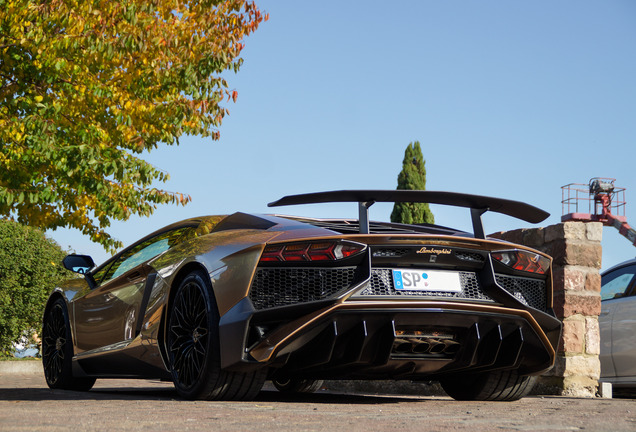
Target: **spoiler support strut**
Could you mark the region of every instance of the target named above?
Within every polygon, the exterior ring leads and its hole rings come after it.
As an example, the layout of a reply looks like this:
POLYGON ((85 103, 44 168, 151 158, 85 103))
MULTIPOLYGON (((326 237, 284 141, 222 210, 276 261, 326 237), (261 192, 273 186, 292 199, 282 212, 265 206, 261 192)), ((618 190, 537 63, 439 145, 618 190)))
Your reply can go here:
POLYGON ((358 202, 359 218, 359 230, 360 234, 370 234, 369 219, 369 209, 376 201, 368 201, 366 202, 358 202))
POLYGON ((480 208, 482 209, 471 208, 471 217, 473 228, 475 238, 486 239, 481 216, 490 209, 486 208, 480 208))

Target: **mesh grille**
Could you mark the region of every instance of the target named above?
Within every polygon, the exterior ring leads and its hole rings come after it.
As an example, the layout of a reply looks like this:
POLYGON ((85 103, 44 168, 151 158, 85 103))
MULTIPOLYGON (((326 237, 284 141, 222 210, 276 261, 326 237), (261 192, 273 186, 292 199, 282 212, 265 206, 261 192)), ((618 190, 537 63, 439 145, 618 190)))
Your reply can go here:
POLYGON ((477 253, 471 252, 460 251, 456 251, 455 256, 460 259, 466 261, 478 262, 482 262, 486 259, 481 255, 477 253))
POLYGON ((493 301, 481 291, 479 283, 475 273, 471 272, 460 272, 460 280, 462 291, 457 293, 426 291, 411 291, 395 290, 393 282, 392 269, 372 269, 372 274, 371 283, 358 295, 367 296, 407 296, 430 297, 436 297, 455 298, 493 301))
POLYGON ((351 287, 356 267, 340 268, 259 268, 252 283, 249 296, 254 306, 257 310, 321 300, 329 297, 338 292, 351 287))
POLYGON ((375 249, 374 247, 373 252, 373 257, 400 257, 408 253, 408 249, 400 248, 381 248, 375 249))
POLYGON ((500 285, 513 296, 526 305, 545 312, 547 311, 546 286, 546 282, 542 280, 496 274, 496 282, 500 285))

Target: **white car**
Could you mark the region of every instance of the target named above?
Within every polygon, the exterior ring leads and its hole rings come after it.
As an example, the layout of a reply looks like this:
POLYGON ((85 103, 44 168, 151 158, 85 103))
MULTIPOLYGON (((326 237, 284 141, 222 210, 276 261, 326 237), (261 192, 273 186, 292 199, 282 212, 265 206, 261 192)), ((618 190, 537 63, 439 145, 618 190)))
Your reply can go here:
POLYGON ((601 364, 601 382, 609 382, 616 388, 631 388, 636 389, 636 258, 613 267, 602 274, 602 285, 601 289, 602 309, 599 319, 601 342, 600 360, 601 364))

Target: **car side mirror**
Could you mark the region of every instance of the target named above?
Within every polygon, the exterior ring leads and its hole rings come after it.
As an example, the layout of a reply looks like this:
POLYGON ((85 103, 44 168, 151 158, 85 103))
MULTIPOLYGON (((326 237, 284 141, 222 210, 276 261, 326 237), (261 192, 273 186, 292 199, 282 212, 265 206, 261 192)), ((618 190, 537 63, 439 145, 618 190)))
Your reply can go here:
POLYGON ((63 266, 67 269, 76 273, 86 275, 91 269, 95 267, 95 264, 93 260, 90 256, 86 255, 70 254, 65 257, 62 262, 63 266))

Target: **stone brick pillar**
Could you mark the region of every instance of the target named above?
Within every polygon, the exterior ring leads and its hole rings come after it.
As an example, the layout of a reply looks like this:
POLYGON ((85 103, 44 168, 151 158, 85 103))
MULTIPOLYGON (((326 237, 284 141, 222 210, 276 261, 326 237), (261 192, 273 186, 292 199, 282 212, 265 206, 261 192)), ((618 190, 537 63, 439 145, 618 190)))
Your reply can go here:
POLYGON ((554 307, 557 317, 563 321, 563 332, 558 349, 555 367, 542 377, 537 388, 540 393, 585 397, 594 397, 597 392, 600 369, 599 355, 600 351, 600 336, 598 318, 601 310, 600 291, 601 280, 600 276, 602 228, 602 223, 566 222, 542 228, 517 230, 493 234, 492 236, 531 247, 549 254, 553 259, 554 307))

